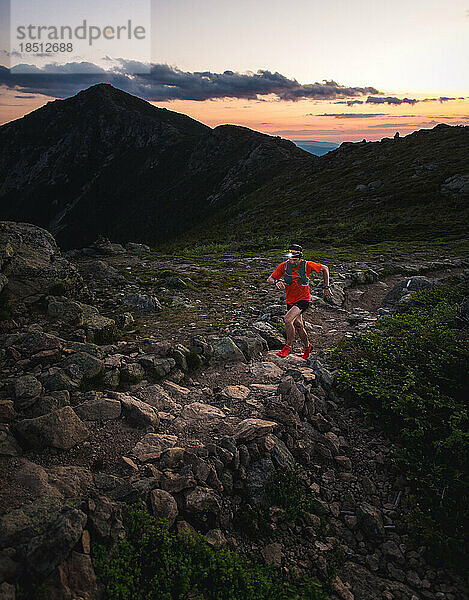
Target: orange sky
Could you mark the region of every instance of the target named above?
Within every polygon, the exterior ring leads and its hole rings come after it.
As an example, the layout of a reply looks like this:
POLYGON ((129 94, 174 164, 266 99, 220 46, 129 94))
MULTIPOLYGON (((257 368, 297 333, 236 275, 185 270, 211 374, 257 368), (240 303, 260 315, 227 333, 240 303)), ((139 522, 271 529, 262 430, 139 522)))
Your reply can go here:
MULTIPOLYGON (((403 136, 419 128, 431 128, 440 122, 469 125, 469 97, 462 100, 435 101, 419 102, 414 105, 402 104, 397 106, 386 104, 372 105, 364 103, 351 106, 335 101, 323 101, 301 100, 296 102, 280 100, 267 96, 260 100, 244 100, 232 99, 197 101, 176 101, 152 103, 155 105, 186 114, 212 127, 227 123, 242 125, 269 134, 297 140, 314 140, 335 142, 360 140, 364 138, 368 140, 378 140, 386 136, 392 137, 397 130, 403 136), (372 114, 372 117, 342 117, 348 115, 372 114), (319 115, 324 115, 339 115, 339 117, 319 115)), ((40 95, 17 98, 18 94, 10 90, 4 90, 0 96, 0 124, 19 118, 53 99, 40 95)), ((433 98, 433 94, 419 94, 412 97, 416 99, 433 98)))

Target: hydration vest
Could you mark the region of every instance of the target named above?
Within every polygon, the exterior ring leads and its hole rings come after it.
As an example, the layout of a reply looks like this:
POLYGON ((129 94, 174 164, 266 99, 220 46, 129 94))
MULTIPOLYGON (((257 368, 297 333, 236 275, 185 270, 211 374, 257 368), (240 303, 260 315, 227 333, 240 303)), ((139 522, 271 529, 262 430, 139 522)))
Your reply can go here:
MULTIPOLYGON (((296 282, 300 285, 308 285, 309 281, 306 275, 306 261, 303 259, 300 263, 299 268, 298 281, 296 282)), ((289 260, 286 261, 285 270, 284 280, 285 284, 289 285, 293 283, 292 274, 292 266, 289 260)))

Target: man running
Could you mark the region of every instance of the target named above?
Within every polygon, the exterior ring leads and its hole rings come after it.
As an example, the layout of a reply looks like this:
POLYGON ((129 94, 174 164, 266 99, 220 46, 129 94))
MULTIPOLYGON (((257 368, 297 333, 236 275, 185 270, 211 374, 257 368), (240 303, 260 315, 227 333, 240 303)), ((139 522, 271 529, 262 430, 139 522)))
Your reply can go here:
POLYGON ((284 318, 286 327, 286 345, 276 354, 284 359, 290 352, 297 332, 305 348, 302 358, 307 359, 312 351, 312 346, 309 341, 303 322, 302 315, 311 305, 311 296, 308 282, 312 271, 323 273, 324 287, 324 298, 331 298, 328 267, 315 262, 303 260, 302 247, 293 243, 287 253, 288 260, 281 263, 269 277, 266 282, 275 284, 278 289, 284 289, 286 293, 287 312, 284 318), (283 276, 284 281, 280 281, 283 276))

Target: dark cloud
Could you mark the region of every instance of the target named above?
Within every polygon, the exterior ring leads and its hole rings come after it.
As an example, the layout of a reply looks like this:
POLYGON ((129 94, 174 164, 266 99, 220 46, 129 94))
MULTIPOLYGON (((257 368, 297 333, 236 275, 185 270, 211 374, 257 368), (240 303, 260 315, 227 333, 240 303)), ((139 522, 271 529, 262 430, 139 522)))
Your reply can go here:
POLYGON ((120 66, 110 70, 105 70, 90 63, 82 62, 73 62, 62 65, 48 65, 44 70, 31 65, 28 73, 15 73, 0 65, 0 83, 18 92, 34 93, 57 98, 66 98, 91 85, 101 82, 109 83, 118 88, 149 101, 188 100, 202 100, 225 98, 240 98, 250 100, 260 100, 259 96, 272 94, 285 101, 297 101, 303 99, 328 100, 381 93, 373 87, 355 87, 343 86, 332 80, 324 80, 320 83, 302 84, 279 73, 265 70, 243 74, 228 70, 221 73, 213 73, 209 71, 187 72, 165 64, 152 64, 150 72, 137 74, 138 66, 137 62, 120 59, 120 66))
POLYGON ((363 100, 349 100, 345 101, 337 101, 333 103, 336 104, 345 104, 349 106, 352 106, 356 104, 363 104, 363 100))
POLYGON ((415 99, 410 99, 406 98, 402 99, 395 97, 379 97, 369 96, 366 101, 366 103, 377 104, 387 104, 398 105, 406 103, 413 105, 419 101, 415 99))
POLYGON ((344 118, 370 118, 380 116, 387 116, 386 113, 338 113, 334 114, 326 113, 315 115, 310 113, 305 116, 311 116, 332 117, 341 119, 344 118))

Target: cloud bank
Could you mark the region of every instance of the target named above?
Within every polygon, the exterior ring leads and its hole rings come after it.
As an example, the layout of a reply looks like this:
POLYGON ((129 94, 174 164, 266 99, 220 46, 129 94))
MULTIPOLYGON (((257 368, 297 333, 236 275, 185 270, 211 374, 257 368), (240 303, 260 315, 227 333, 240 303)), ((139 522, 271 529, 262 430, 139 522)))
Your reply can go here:
POLYGON ((28 65, 28 73, 19 73, 0 66, 0 84, 23 94, 37 94, 59 98, 66 98, 91 85, 101 82, 109 83, 118 88, 149 101, 191 100, 200 101, 225 98, 256 100, 263 96, 272 95, 283 101, 297 101, 305 99, 324 100, 362 96, 382 93, 374 87, 356 87, 344 86, 332 80, 326 80, 309 84, 302 84, 279 73, 261 69, 256 72, 240 73, 228 70, 221 73, 214 73, 209 71, 187 72, 166 64, 152 64, 150 73, 134 74, 130 75, 127 71, 130 65, 135 72, 135 64, 120 58, 120 66, 111 70, 104 70, 90 63, 68 63, 64 65, 51 64, 42 69, 32 65, 28 65))

